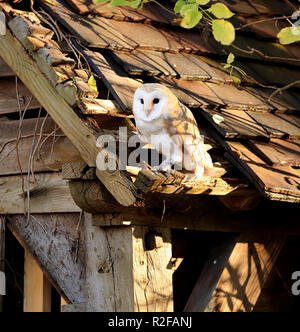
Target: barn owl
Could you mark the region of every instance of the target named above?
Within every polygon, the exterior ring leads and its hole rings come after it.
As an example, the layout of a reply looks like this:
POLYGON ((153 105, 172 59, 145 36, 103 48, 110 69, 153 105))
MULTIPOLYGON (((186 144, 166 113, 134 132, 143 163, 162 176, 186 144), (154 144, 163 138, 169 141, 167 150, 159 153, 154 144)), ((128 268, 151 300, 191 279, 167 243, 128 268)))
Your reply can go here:
POLYGON ((192 178, 200 179, 204 176, 214 176, 214 168, 211 157, 206 150, 205 146, 195 119, 191 111, 179 101, 177 97, 167 88, 163 85, 159 84, 145 84, 136 90, 134 97, 133 107, 133 111, 139 136, 144 141, 151 144, 154 148, 164 155, 165 159, 159 167, 159 169, 167 171, 169 173, 172 166, 182 167, 192 178))

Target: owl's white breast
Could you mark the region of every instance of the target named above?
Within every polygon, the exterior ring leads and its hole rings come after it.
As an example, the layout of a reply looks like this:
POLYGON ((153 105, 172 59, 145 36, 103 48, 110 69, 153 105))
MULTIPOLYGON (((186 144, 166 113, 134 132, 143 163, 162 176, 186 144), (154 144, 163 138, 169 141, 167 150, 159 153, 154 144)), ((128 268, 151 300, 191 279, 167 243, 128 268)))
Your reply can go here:
POLYGON ((139 131, 146 137, 149 142, 152 135, 157 135, 161 134, 164 130, 164 122, 162 118, 155 119, 150 122, 144 121, 142 119, 138 118, 136 118, 136 126, 139 131))

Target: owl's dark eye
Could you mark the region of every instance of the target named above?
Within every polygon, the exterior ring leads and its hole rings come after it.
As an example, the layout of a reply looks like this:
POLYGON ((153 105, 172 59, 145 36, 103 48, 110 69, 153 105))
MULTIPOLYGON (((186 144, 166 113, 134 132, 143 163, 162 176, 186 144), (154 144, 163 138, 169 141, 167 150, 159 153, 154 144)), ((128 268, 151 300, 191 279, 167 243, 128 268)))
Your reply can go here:
POLYGON ((144 104, 144 99, 139 100, 141 101, 141 104, 144 104))
POLYGON ((157 98, 155 98, 153 101, 154 104, 157 104, 161 101, 157 98))

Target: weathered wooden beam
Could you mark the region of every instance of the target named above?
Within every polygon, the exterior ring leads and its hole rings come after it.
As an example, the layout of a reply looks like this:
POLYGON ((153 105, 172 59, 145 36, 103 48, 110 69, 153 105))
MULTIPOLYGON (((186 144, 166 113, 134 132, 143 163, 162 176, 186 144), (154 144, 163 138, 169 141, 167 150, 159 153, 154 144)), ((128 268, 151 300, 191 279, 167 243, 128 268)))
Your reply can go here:
POLYGON ((61 312, 66 313, 70 313, 79 312, 81 313, 86 312, 86 303, 84 302, 82 303, 78 303, 72 304, 62 305, 61 310, 61 312))
POLYGON ((173 311, 173 305, 172 268, 168 266, 172 257, 172 252, 170 230, 157 228, 155 231, 160 234, 163 239, 162 247, 147 251, 145 249, 145 235, 151 230, 147 227, 137 227, 115 228, 105 229, 93 226, 90 220, 86 219, 85 226, 86 243, 87 293, 87 311, 106 312, 148 312, 164 312, 173 311))
POLYGON ((202 270, 199 278, 185 307, 186 312, 192 311, 203 312, 210 300, 215 290, 219 280, 226 266, 238 239, 238 235, 230 233, 219 245, 211 249, 211 252, 202 270))
POLYGON ((104 115, 116 117, 133 117, 133 115, 129 113, 123 113, 125 112, 119 110, 114 102, 110 100, 94 99, 86 98, 82 98, 79 103, 79 105, 83 113, 87 115, 104 115))
POLYGON ((51 284, 44 275, 42 271, 29 251, 25 250, 24 269, 24 312, 51 312, 51 284))
POLYGON ((186 180, 184 175, 176 171, 171 173, 170 177, 161 173, 155 173, 150 170, 142 170, 138 175, 137 179, 135 182, 136 187, 145 193, 177 194, 200 195, 208 195, 225 196, 234 192, 235 194, 239 191, 243 191, 248 196, 252 194, 257 195, 250 184, 247 180, 243 179, 204 178, 200 181, 192 181, 186 180))
POLYGON ((32 213, 57 213, 78 212, 82 211, 75 203, 70 193, 67 182, 61 179, 60 175, 56 173, 44 173, 42 174, 36 174, 34 178, 30 178, 29 186, 30 190, 30 203, 28 206, 27 195, 27 190, 28 186, 27 179, 27 175, 23 175, 24 183, 24 193, 22 187, 22 177, 20 176, 0 177, 0 214, 23 214, 29 211, 32 213))
MULTIPOLYGON (((74 111, 66 102, 62 97, 58 95, 56 90, 41 72, 38 66, 29 55, 22 46, 12 35, 8 29, 6 35, 0 37, 0 55, 5 61, 15 72, 42 105, 79 151, 85 161, 90 166, 95 166, 97 157, 100 150, 96 143, 96 138, 93 131, 81 121, 74 111)), ((125 206, 129 206, 134 204, 141 198, 133 184, 122 172, 116 171, 113 175, 106 171, 98 171, 97 176, 105 185, 119 203, 125 206)))
POLYGON ((34 173, 40 172, 59 171, 62 169, 62 165, 68 162, 82 161, 82 158, 78 151, 70 141, 56 125, 52 119, 42 119, 27 119, 23 121, 21 132, 21 137, 17 144, 17 135, 19 128, 19 121, 4 121, 0 123, 0 130, 1 134, 0 143, 0 176, 6 175, 23 174, 27 173, 30 167, 34 173))
MULTIPOLYGON (((270 234, 262 238, 260 234, 243 234, 238 240, 219 279, 216 284, 214 274, 216 269, 214 265, 219 263, 213 261, 209 263, 199 279, 186 308, 185 311, 192 312, 204 311, 209 312, 251 312, 254 308, 262 289, 270 274, 273 268, 286 239, 285 234, 270 234), (207 289, 203 288, 207 283, 211 286, 207 289)), ((221 267, 224 262, 220 261, 221 267)), ((232 244, 228 246, 231 248, 232 244)))
MULTIPOLYGON (((4 273, 5 271, 5 260, 4 262, 5 256, 5 228, 4 219, 2 218, 0 218, 0 274, 1 272, 4 273)), ((3 295, 0 294, 0 313, 3 312, 3 299, 4 299, 3 295)), ((2 282, 3 284, 3 279, 2 282)))
POLYGON ((41 269, 67 303, 76 303, 85 301, 85 265, 84 242, 84 234, 83 229, 84 217, 77 213, 69 214, 66 213, 62 214, 53 214, 49 215, 41 214, 34 214, 28 224, 24 215, 16 215, 7 217, 7 225, 25 249, 31 253, 39 263, 41 269))
POLYGON ((252 232, 259 231, 263 232, 271 230, 278 232, 285 232, 291 235, 300 235, 300 228, 299 223, 295 220, 286 220, 286 214, 296 213, 292 210, 280 211, 273 211, 269 208, 263 209, 264 205, 260 208, 253 211, 231 211, 227 209, 220 203, 210 199, 202 202, 202 204, 189 210, 188 209, 180 211, 173 207, 167 208, 164 214, 163 201, 161 209, 142 208, 118 213, 95 214, 93 217, 93 224, 102 227, 141 226, 163 227, 177 229, 219 232, 252 232))

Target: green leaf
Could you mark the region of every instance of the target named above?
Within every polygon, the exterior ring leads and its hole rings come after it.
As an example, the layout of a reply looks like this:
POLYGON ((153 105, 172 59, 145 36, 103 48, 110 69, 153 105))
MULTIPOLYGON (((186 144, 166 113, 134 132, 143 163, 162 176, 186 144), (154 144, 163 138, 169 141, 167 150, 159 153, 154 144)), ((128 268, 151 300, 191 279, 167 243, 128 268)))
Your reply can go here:
POLYGON ((224 63, 224 68, 227 69, 231 68, 231 64, 227 63, 225 65, 224 63))
POLYGON ((99 4, 109 2, 109 0, 97 0, 96 3, 97 4, 99 4))
POLYGON ((194 27, 199 23, 203 16, 203 14, 196 9, 193 9, 186 11, 183 19, 181 22, 181 25, 183 28, 190 29, 194 27))
POLYGON ((196 0, 196 3, 200 5, 205 5, 209 3, 211 1, 209 0, 196 0))
POLYGON ((235 57, 233 53, 230 53, 227 59, 227 64, 231 64, 235 61, 235 57))
POLYGON ((186 4, 182 6, 180 12, 180 14, 184 17, 188 11, 193 10, 197 10, 198 12, 198 6, 195 4, 186 4))
POLYGON ((277 36, 278 37, 281 44, 286 45, 296 42, 300 41, 300 26, 296 27, 290 27, 282 29, 277 36))
POLYGON ((182 8, 186 3, 185 0, 178 0, 175 5, 174 10, 175 13, 178 14, 179 14, 182 8))
POLYGON ((223 45, 231 45, 235 39, 235 31, 234 26, 229 22, 224 20, 218 19, 220 20, 213 20, 212 25, 212 29, 214 38, 223 45))
POLYGON ((232 79, 234 83, 241 84, 241 79, 235 76, 231 76, 232 79))
POLYGON ((221 19, 224 18, 226 19, 230 18, 235 15, 234 13, 230 11, 228 7, 222 3, 215 3, 217 4, 213 4, 208 10, 210 12, 217 18, 221 19))
POLYGON ((125 6, 126 6, 130 5, 130 1, 126 0, 112 0, 110 4, 110 7, 125 6))
POLYGON ((93 75, 89 78, 88 83, 89 87, 97 92, 98 92, 97 83, 93 75))

